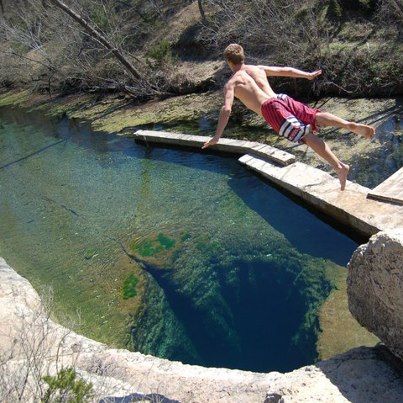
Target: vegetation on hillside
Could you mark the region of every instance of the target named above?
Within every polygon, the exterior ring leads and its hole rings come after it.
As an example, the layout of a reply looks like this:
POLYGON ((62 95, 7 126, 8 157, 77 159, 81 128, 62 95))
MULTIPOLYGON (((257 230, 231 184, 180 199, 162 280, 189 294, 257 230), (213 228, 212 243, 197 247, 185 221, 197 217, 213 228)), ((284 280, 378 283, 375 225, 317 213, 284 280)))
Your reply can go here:
MULTIPOLYGON (((313 89, 315 94, 388 95, 401 93, 400 73, 402 66, 401 26, 403 15, 401 3, 395 0, 297 0, 290 2, 283 0, 256 0, 248 2, 241 0, 169 0, 2 0, 0 10, 0 88, 29 88, 36 91, 52 93, 68 93, 80 91, 123 91, 140 100, 210 90, 220 86, 225 75, 222 70, 207 72, 203 80, 192 74, 192 66, 222 59, 222 50, 228 43, 236 41, 244 45, 251 62, 294 66, 307 69, 323 68, 324 76, 315 82, 313 89), (60 3, 80 16, 85 23, 81 23, 60 7, 60 3)), ((280 89, 293 90, 293 80, 277 82, 280 89)))

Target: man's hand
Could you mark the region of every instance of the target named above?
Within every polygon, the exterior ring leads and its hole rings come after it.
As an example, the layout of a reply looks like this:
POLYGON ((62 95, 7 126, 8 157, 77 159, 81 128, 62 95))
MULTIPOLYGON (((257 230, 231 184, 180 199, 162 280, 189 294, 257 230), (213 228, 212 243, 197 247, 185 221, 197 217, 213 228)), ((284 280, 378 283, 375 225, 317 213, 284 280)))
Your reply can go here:
POLYGON ((203 144, 202 149, 205 149, 209 147, 210 146, 217 144, 219 140, 219 137, 214 136, 214 137, 210 139, 210 140, 203 144))
POLYGON ((316 78, 320 75, 322 74, 322 70, 316 70, 316 71, 308 73, 307 75, 307 79, 310 80, 312 80, 316 78))

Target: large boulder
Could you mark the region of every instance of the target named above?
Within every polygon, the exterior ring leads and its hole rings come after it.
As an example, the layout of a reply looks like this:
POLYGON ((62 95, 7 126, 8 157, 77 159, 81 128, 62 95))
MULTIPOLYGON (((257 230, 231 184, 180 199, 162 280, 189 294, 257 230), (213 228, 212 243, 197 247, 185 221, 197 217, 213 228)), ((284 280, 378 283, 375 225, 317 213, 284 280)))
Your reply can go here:
POLYGON ((403 228, 393 231, 381 232, 371 237, 368 243, 359 247, 353 255, 348 265, 348 298, 350 311, 360 324, 379 337, 384 344, 399 358, 403 360, 403 228))

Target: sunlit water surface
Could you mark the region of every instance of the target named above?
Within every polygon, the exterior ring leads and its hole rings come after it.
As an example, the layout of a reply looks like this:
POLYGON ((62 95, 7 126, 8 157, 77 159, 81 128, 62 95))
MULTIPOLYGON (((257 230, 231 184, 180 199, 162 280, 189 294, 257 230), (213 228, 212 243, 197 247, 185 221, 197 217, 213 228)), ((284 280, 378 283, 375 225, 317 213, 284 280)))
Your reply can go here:
POLYGON ((357 244, 245 169, 232 157, 161 148, 149 148, 135 143, 132 139, 91 132, 87 125, 65 119, 53 120, 36 112, 30 113, 18 109, 2 108, 0 114, 0 254, 21 274, 27 277, 38 290, 50 285, 54 291, 54 312, 62 322, 65 314, 75 317, 78 311, 81 322, 75 324, 75 329, 98 340, 189 363, 262 371, 275 370, 285 371, 313 362, 317 356, 318 319, 317 310, 330 293, 357 244))

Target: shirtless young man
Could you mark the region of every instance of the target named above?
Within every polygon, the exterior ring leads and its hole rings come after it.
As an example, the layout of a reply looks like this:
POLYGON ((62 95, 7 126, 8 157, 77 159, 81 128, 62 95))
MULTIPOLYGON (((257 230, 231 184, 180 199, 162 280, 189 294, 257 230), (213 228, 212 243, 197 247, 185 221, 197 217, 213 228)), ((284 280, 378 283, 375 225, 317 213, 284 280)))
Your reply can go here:
POLYGON ((244 64, 244 50, 239 44, 231 44, 225 49, 224 56, 229 66, 234 73, 223 89, 225 98, 224 105, 221 109, 215 136, 203 145, 204 149, 217 143, 227 125, 235 96, 239 99, 246 107, 263 117, 270 126, 280 135, 295 143, 305 143, 330 164, 336 172, 339 178, 342 190, 344 190, 349 169, 348 165, 340 161, 332 152, 326 143, 315 134, 319 127, 331 126, 343 128, 369 139, 373 137, 375 131, 373 127, 344 120, 332 114, 315 109, 299 102, 284 94, 276 94, 272 89, 266 76, 281 76, 299 78, 313 79, 321 74, 321 70, 310 73, 288 67, 273 67, 248 65, 244 64))

